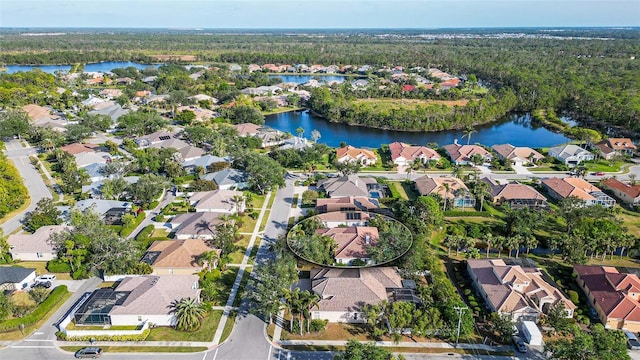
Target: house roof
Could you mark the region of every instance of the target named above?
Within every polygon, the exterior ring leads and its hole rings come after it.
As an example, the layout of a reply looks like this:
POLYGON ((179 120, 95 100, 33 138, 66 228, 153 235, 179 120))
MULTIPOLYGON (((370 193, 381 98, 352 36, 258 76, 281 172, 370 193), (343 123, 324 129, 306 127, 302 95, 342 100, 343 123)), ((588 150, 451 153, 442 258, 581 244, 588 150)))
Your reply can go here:
POLYGON ((343 211, 333 211, 331 212, 323 213, 316 216, 322 221, 329 222, 341 221, 348 222, 357 222, 366 221, 370 219, 369 213, 365 212, 355 211, 357 212, 343 211), (355 216, 355 218, 352 217, 355 216))
POLYGON ((57 120, 59 117, 51 114, 51 108, 44 107, 34 104, 29 104, 22 107, 22 110, 26 112, 29 117, 33 122, 37 124, 48 121, 53 120, 57 120))
POLYGON ((239 136, 251 136, 255 135, 259 133, 262 127, 258 125, 251 123, 244 123, 240 124, 233 125, 233 126, 238 132, 239 136))
POLYGON ((346 269, 316 268, 311 270, 311 281, 312 291, 320 297, 318 308, 321 311, 347 311, 352 312, 361 310, 362 306, 366 304, 377 304, 381 301, 388 299, 387 289, 402 288, 402 280, 396 268, 388 267, 376 267, 374 268, 346 269))
POLYGON ((192 204, 194 205, 197 210, 207 209, 218 210, 222 212, 228 211, 232 211, 236 208, 236 204, 233 198, 237 196, 243 197, 244 196, 242 192, 233 190, 226 190, 218 189, 218 190, 198 192, 194 193, 189 199, 192 204))
POLYGON ((440 155, 434 150, 428 147, 424 146, 420 146, 410 145, 400 142, 394 142, 388 145, 391 153, 391 157, 393 161, 401 157, 409 161, 412 161, 418 158, 440 159, 440 155))
POLYGON ((633 143, 631 139, 627 138, 610 138, 606 140, 605 141, 609 147, 615 150, 626 149, 632 149, 634 150, 638 148, 633 144, 633 143))
POLYGON ((576 145, 572 144, 564 145, 549 148, 549 152, 559 154, 558 157, 564 159, 574 156, 578 156, 593 155, 592 153, 576 145))
POLYGON ((482 180, 490 184, 491 192, 493 199, 503 199, 508 201, 513 200, 522 199, 546 201, 548 199, 530 186, 518 183, 499 184, 492 179, 486 178, 482 180))
POLYGON ((109 313, 111 315, 165 315, 170 314, 172 302, 184 298, 193 298, 198 299, 200 291, 197 286, 199 279, 197 275, 171 275, 161 276, 148 275, 136 277, 127 277, 122 280, 120 284, 116 287, 115 292, 127 292, 128 295, 122 304, 114 306, 109 313))
POLYGON ((377 200, 364 197, 357 197, 347 196, 349 197, 331 198, 320 198, 316 199, 316 208, 326 208, 327 211, 336 211, 349 205, 354 207, 357 209, 366 211, 371 209, 375 209, 379 208, 379 204, 377 200))
POLYGON ((198 259, 204 253, 210 251, 215 251, 220 255, 220 250, 209 247, 204 240, 198 239, 190 239, 188 240, 180 240, 158 241, 153 242, 144 255, 142 261, 154 267, 167 268, 188 268, 199 269, 202 267, 198 263, 198 259))
POLYGON ((74 143, 63 146, 60 149, 72 155, 75 155, 83 153, 92 153, 96 152, 96 150, 100 148, 100 146, 96 144, 87 144, 77 143, 74 143))
POLYGON ((231 168, 226 168, 214 173, 208 173, 201 177, 202 179, 214 181, 219 187, 230 185, 236 185, 242 183, 246 183, 248 180, 248 175, 245 171, 238 170, 231 168))
POLYGON ((103 215, 110 210, 115 208, 120 209, 130 209, 132 205, 130 202, 126 202, 113 200, 87 199, 76 202, 74 208, 82 212, 84 212, 91 207, 95 206, 95 211, 99 214, 103 215))
POLYGON ((111 155, 106 152, 82 152, 74 155, 75 161, 78 167, 81 168, 85 167, 91 164, 102 163, 106 163, 111 161, 111 155))
POLYGON ((482 287, 493 307, 499 312, 512 312, 527 311, 527 308, 532 308, 539 312, 541 312, 529 298, 534 296, 540 299, 547 298, 553 304, 560 302, 564 303, 566 309, 576 309, 575 305, 571 302, 556 288, 544 280, 543 275, 538 268, 523 268, 518 265, 508 265, 501 259, 488 260, 488 259, 475 260, 470 259, 467 266, 477 279, 478 285, 482 287), (524 287, 522 291, 516 290, 515 285, 524 287))
POLYGON ((136 139, 137 142, 144 141, 148 142, 150 144, 161 142, 167 140, 174 138, 177 133, 176 132, 160 131, 156 131, 156 132, 140 137, 136 139))
POLYGON ((415 184, 416 188, 421 195, 439 194, 442 198, 455 198, 455 192, 460 190, 468 192, 469 190, 462 180, 452 177, 430 177, 426 175, 415 180, 415 184), (450 187, 448 192, 444 187, 446 183, 450 187))
POLYGON ((151 144, 151 147, 158 148, 171 148, 179 150, 180 149, 191 146, 188 143, 180 139, 172 138, 164 140, 162 140, 151 144))
POLYGON ((320 181, 318 185, 321 188, 325 190, 330 197, 343 197, 347 196, 368 197, 369 193, 367 185, 377 183, 375 179, 368 177, 359 177, 354 174, 337 178, 331 178, 320 181))
POLYGON ((176 228, 175 235, 184 235, 194 237, 212 237, 214 232, 215 234, 216 226, 222 222, 219 218, 222 213, 210 212, 197 212, 193 213, 181 214, 174 217, 171 221, 172 227, 176 228))
POLYGON ((557 193, 563 198, 566 198, 570 196, 574 196, 584 200, 596 200, 592 193, 601 192, 601 190, 595 186, 580 178, 548 178, 541 180, 543 184, 557 193))
POLYGON ((640 278, 634 274, 620 273, 613 267, 578 265, 574 265, 574 270, 584 282, 584 286, 588 289, 594 299, 603 311, 607 317, 632 321, 640 321, 640 302, 637 301, 640 296, 640 278), (635 293, 635 297, 631 295, 635 293))
POLYGON ((15 266, 0 266, 0 284, 11 283, 19 283, 36 271, 32 268, 26 268, 15 266))
POLYGON ((102 115, 110 116, 112 120, 116 120, 120 117, 128 113, 129 111, 128 109, 124 109, 121 105, 113 101, 109 101, 96 105, 93 110, 89 111, 89 114, 102 115))
POLYGON ((366 251, 367 246, 370 244, 375 244, 379 236, 377 227, 352 226, 354 227, 340 227, 319 229, 315 232, 318 234, 327 236, 333 239, 337 244, 337 248, 335 252, 335 259, 341 259, 359 258, 361 259, 369 257, 366 251))
POLYGON ((469 161, 473 155, 478 154, 484 157, 490 155, 483 147, 476 145, 463 145, 455 143, 444 146, 444 148, 447 152, 453 161, 469 161))
POLYGON ((199 157, 205 154, 205 152, 203 149, 189 145, 187 145, 187 146, 179 148, 178 151, 183 159, 191 159, 199 157))
POLYGON ((347 157, 355 160, 364 157, 371 160, 375 161, 377 158, 374 152, 370 150, 366 149, 356 148, 349 145, 345 147, 336 149, 336 153, 337 159, 342 159, 343 157, 347 157))
POLYGON ((492 149, 497 153, 503 158, 512 160, 518 158, 523 160, 527 160, 531 158, 538 160, 545 158, 543 155, 529 147, 516 147, 510 144, 497 144, 492 146, 492 149))
POLYGON ((623 193, 632 198, 636 198, 640 197, 640 184, 632 185, 624 183, 614 178, 610 178, 603 181, 603 186, 613 190, 617 190, 623 193))
POLYGON ((184 161, 182 164, 183 167, 187 167, 192 166, 197 167, 201 167, 205 168, 213 163, 225 162, 229 162, 229 158, 224 158, 216 156, 210 155, 209 154, 190 160, 184 161))
POLYGON ((36 252, 42 252, 51 253, 55 252, 54 245, 48 241, 53 233, 61 232, 71 228, 65 225, 53 225, 51 226, 45 226, 38 229, 32 234, 27 233, 23 234, 16 234, 10 235, 7 239, 11 252, 15 253, 36 252))

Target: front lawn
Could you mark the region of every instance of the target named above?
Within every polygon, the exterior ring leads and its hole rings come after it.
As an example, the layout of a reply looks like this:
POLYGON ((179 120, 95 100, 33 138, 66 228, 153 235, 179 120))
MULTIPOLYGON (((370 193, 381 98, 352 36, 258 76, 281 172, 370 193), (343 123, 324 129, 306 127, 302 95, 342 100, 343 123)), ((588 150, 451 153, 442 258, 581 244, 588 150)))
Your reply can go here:
POLYGON ((215 310, 202 320, 200 328, 197 330, 192 332, 180 331, 170 327, 156 327, 151 329, 146 341, 184 341, 207 342, 212 341, 216 330, 223 312, 222 310, 215 310))
POLYGON ((587 168, 588 171, 593 172, 617 172, 621 171, 621 168, 624 162, 620 161, 611 162, 606 160, 599 160, 592 162, 585 162, 584 164, 587 168))
MULTIPOLYGON (((47 262, 43 261, 22 261, 13 265, 28 268, 36 268, 36 275, 40 275, 52 273, 46 269, 47 262)), ((58 280, 71 280, 71 277, 69 273, 55 273, 58 280)))

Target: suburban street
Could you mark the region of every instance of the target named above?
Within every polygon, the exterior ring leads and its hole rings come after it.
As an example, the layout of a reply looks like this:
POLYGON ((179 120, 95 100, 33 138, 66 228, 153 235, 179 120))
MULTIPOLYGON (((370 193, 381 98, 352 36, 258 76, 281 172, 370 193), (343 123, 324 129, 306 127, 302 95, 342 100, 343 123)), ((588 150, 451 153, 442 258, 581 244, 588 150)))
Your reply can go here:
POLYGON ((35 148, 31 147, 23 147, 21 141, 15 139, 5 143, 6 149, 5 153, 8 158, 12 160, 19 172, 22 178, 31 198, 31 202, 29 206, 26 210, 10 219, 10 220, 1 225, 4 234, 10 234, 21 226, 21 220, 24 214, 35 209, 37 202, 43 198, 52 198, 51 194, 39 173, 30 162, 29 156, 37 153, 35 148))

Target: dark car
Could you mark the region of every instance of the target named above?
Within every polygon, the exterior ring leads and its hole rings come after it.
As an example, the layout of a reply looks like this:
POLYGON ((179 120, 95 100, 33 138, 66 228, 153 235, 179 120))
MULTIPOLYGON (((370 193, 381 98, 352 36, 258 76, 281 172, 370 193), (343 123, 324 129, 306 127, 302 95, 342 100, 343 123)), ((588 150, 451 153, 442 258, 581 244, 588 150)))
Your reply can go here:
POLYGON ((512 339, 515 346, 518 352, 522 353, 526 353, 527 352, 527 348, 525 345, 523 340, 518 336, 513 336, 512 339))
POLYGON ((49 288, 53 285, 52 284, 50 281, 46 281, 42 282, 37 282, 32 285, 32 288, 39 288, 37 287, 49 288))
POLYGON ((79 350, 75 353, 75 357, 79 359, 82 358, 98 358, 100 357, 102 353, 102 349, 101 348, 93 347, 86 347, 88 348, 83 348, 79 350))

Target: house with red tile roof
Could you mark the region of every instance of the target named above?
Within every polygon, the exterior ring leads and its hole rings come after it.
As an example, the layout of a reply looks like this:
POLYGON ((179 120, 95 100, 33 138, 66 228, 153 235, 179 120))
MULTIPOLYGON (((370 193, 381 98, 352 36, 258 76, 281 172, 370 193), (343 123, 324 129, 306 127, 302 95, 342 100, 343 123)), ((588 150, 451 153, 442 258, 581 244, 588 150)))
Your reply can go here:
POLYGON ((452 162, 457 165, 467 165, 471 164, 471 158, 477 154, 483 157, 484 162, 490 162, 492 158, 491 154, 481 146, 477 145, 463 145, 459 144, 456 139, 455 143, 444 146, 445 151, 447 152, 452 162))
POLYGON ((488 178, 483 178, 482 181, 487 182, 490 187, 490 193, 493 199, 493 203, 498 205, 507 203, 511 208, 516 209, 530 208, 531 209, 544 209, 548 208, 547 198, 530 186, 518 183, 498 183, 496 180, 488 178))
POLYGON ((574 273, 576 281, 587 297, 590 306, 595 309, 599 318, 607 329, 620 329, 635 332, 640 332, 640 279, 636 274, 620 273, 615 267, 579 265, 574 265, 574 273))
POLYGON ((389 148, 393 162, 399 166, 407 166, 412 165, 415 160, 418 159, 425 165, 428 161, 437 160, 441 158, 437 152, 429 147, 412 145, 400 142, 394 142, 389 144, 389 148))
POLYGON ((487 259, 475 260, 469 259, 467 263, 467 269, 474 286, 480 294, 491 311, 511 315, 514 321, 533 321, 537 322, 541 314, 547 313, 549 309, 559 303, 565 305, 566 317, 571 318, 576 307, 562 292, 553 285, 545 280, 545 276, 539 268, 531 267, 523 267, 519 265, 507 265, 503 259, 487 259))
POLYGON ((616 204, 615 200, 603 192, 597 187, 580 178, 548 178, 541 181, 542 185, 548 192, 550 196, 558 200, 562 200, 571 196, 576 197, 584 201, 586 206, 600 205, 606 207, 611 207, 616 204))
POLYGON ((364 166, 368 166, 376 164, 377 159, 377 155, 372 151, 367 149, 357 148, 349 145, 342 148, 338 148, 336 151, 336 161, 342 163, 348 162, 355 163, 359 163, 364 166))
POLYGON ((318 229, 315 233, 331 238, 337 245, 334 256, 337 264, 344 264, 349 265, 355 260, 360 260, 368 263, 370 258, 367 252, 367 247, 375 245, 379 236, 377 227, 363 226, 352 226, 350 227, 339 227, 318 229))
POLYGON ((71 143, 62 147, 61 146, 61 150, 71 155, 77 155, 83 153, 95 153, 101 148, 100 145, 94 144, 71 143))
POLYGON ((624 183, 614 178, 603 180, 602 187, 612 192, 614 196, 624 203, 628 205, 635 206, 640 206, 640 184, 630 184, 624 183))
POLYGON ((595 144, 595 148, 599 149, 602 157, 608 160, 611 159, 617 155, 622 155, 633 156, 637 150, 637 148, 629 138, 608 138, 610 139, 603 140, 595 144))
POLYGON ((416 90, 416 86, 408 84, 404 85, 403 84, 402 91, 405 92, 409 92, 414 91, 416 90))

